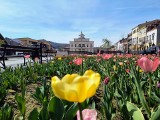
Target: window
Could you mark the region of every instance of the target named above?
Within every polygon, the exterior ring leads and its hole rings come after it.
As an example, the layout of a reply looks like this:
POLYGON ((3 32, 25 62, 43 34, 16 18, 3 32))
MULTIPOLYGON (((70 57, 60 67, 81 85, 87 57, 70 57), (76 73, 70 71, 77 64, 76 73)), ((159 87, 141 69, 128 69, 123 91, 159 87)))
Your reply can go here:
POLYGON ((152 36, 152 40, 154 40, 154 37, 155 33, 153 33, 152 36))
POLYGON ((79 47, 81 47, 81 44, 79 44, 79 47))
POLYGON ((76 43, 75 46, 76 48, 76 43))
POLYGON ((87 46, 88 48, 88 43, 87 46))
POLYGON ((85 44, 82 44, 82 47, 85 47, 85 44))
POLYGON ((151 40, 151 34, 149 37, 149 40, 151 40))

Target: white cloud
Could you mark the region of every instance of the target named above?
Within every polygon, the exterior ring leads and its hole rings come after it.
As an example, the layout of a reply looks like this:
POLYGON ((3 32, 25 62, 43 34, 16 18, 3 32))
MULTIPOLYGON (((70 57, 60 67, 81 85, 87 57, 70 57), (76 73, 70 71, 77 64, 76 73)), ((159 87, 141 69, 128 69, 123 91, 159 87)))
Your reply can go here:
POLYGON ((98 46, 102 44, 101 42, 103 38, 107 38, 114 43, 120 39, 122 34, 127 32, 129 33, 131 29, 139 23, 145 19, 149 20, 158 16, 156 13, 155 16, 152 16, 155 12, 149 16, 143 16, 143 12, 139 12, 139 14, 133 14, 133 11, 138 9, 142 10, 145 8, 152 10, 154 10, 150 8, 158 6, 157 0, 145 0, 148 2, 137 1, 138 3, 131 1, 123 0, 125 1, 111 1, 105 0, 107 1, 93 0, 48 0, 47 2, 43 0, 1 0, 0 4, 0 28, 2 33, 6 33, 7 35, 14 36, 14 33, 20 36, 15 36, 16 37, 27 35, 36 39, 43 38, 51 41, 69 43, 69 41, 78 36, 82 30, 86 36, 95 41, 95 45, 98 46))

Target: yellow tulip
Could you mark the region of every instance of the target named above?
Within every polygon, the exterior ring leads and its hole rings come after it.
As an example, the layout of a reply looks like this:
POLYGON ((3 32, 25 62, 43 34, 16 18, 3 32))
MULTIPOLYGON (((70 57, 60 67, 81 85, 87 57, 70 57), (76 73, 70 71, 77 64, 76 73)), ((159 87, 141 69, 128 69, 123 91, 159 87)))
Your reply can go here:
POLYGON ((144 71, 141 69, 139 69, 140 74, 142 72, 144 71))
POLYGON ((52 77, 51 84, 52 89, 56 97, 72 102, 77 102, 81 103, 85 101, 86 99, 91 97, 95 94, 100 82, 100 74, 95 72, 91 70, 87 70, 84 74, 85 75, 81 76, 77 74, 68 74, 63 77, 61 81, 57 76, 52 77))
POLYGON ((114 72, 117 68, 116 65, 113 66, 114 72))
POLYGON ((59 56, 58 60, 62 60, 61 56, 60 58, 59 56))

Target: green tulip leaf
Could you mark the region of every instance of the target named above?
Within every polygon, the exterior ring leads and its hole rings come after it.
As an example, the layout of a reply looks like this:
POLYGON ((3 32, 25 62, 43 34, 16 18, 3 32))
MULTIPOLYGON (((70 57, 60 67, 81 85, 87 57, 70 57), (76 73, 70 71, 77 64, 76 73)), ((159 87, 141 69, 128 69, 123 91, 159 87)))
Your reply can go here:
POLYGON ((118 91, 117 88, 114 94, 117 98, 121 98, 122 97, 119 93, 119 89, 118 91))
POLYGON ((32 111, 32 113, 31 111, 29 117, 28 115, 28 120, 38 120, 38 116, 39 114, 37 110, 37 108, 34 108, 32 111))
POLYGON ((39 117, 40 120, 49 120, 49 115, 47 110, 48 102, 46 101, 43 102, 43 107, 40 112, 39 117))
POLYGON ((152 92, 151 95, 152 99, 159 103, 160 103, 160 98, 154 93, 156 92, 152 92))
POLYGON ((33 95, 33 98, 42 104, 44 100, 44 89, 45 88, 41 87, 42 88, 38 87, 37 86, 36 91, 33 95))
POLYGON ((65 114, 65 118, 64 116, 65 119, 63 120, 73 120, 76 115, 76 113, 78 109, 78 104, 76 103, 74 103, 67 111, 65 114))
POLYGON ((25 99, 23 97, 19 96, 18 95, 17 93, 15 96, 16 101, 18 105, 18 108, 23 116, 25 115, 26 108, 25 105, 25 99))
POLYGON ((5 103, 1 109, 0 107, 0 120, 12 120, 13 114, 13 112, 11 106, 9 106, 9 105, 5 103))
POLYGON ((129 112, 133 119, 134 120, 145 120, 143 115, 141 111, 137 106, 132 103, 127 101, 127 108, 129 112))
POLYGON ((160 105, 156 108, 155 112, 152 112, 151 119, 149 120, 159 120, 160 118, 160 105))
POLYGON ((95 109, 95 101, 93 101, 92 104, 92 109, 95 109))
POLYGON ((63 116, 64 112, 64 107, 63 103, 59 98, 55 97, 51 98, 51 100, 49 102, 48 107, 48 111, 51 119, 57 120, 61 120, 63 116))

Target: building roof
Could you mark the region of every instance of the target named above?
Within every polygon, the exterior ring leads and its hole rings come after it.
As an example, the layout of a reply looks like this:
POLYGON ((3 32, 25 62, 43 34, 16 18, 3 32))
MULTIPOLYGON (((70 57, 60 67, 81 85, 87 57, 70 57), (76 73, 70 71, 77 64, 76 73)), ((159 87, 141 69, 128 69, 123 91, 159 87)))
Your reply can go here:
POLYGON ((7 44, 6 40, 5 39, 0 32, 0 40, 3 45, 4 43, 7 44))
POLYGON ((147 21, 143 23, 137 25, 137 26, 133 28, 132 29, 132 30, 136 28, 137 27, 140 28, 153 23, 160 23, 160 19, 154 19, 156 20, 148 21, 147 21))
POLYGON ((82 32, 82 30, 80 36, 79 34, 80 38, 79 36, 80 39, 85 39, 85 37, 83 36, 85 36, 82 32))
POLYGON ((0 34, 0 38, 1 40, 5 40, 1 33, 0 34))
POLYGON ((139 28, 146 26, 156 23, 160 23, 160 19, 156 19, 152 21, 147 21, 144 23, 138 25, 138 27, 141 27, 139 28))
POLYGON ((5 38, 6 41, 8 45, 17 46, 21 46, 21 45, 20 41, 16 40, 17 39, 13 40, 15 39, 5 38))

